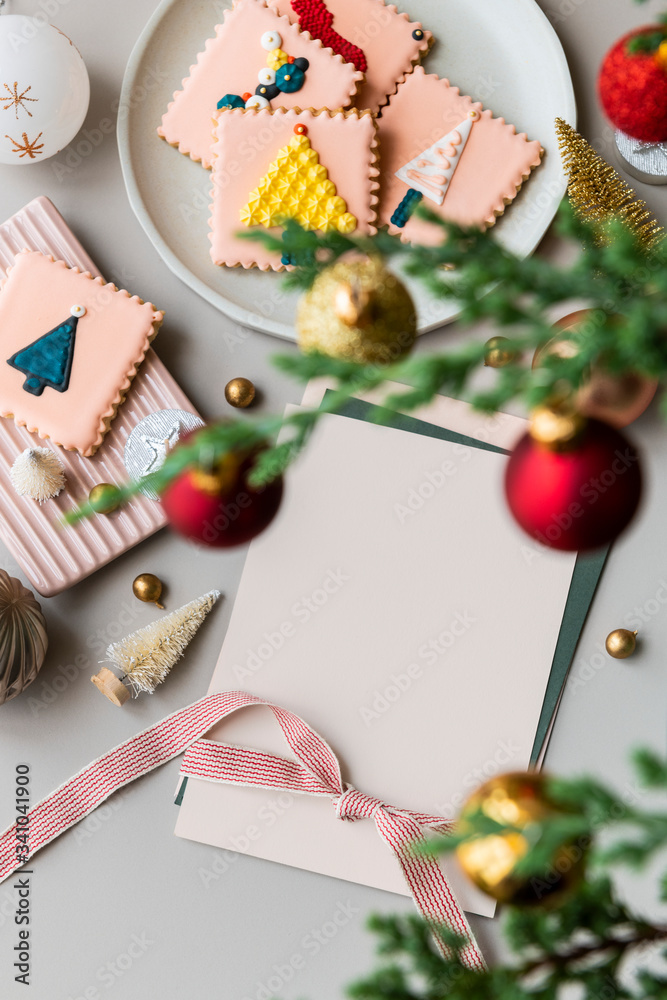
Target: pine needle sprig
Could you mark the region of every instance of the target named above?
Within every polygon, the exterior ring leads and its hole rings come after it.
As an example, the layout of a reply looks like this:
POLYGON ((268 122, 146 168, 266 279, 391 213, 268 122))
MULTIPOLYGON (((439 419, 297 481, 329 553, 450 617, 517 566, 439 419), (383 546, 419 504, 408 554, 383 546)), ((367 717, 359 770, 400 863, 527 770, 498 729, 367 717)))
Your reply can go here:
MULTIPOLYGON (((206 427, 169 455, 162 468, 142 481, 119 487, 118 500, 125 502, 146 485, 160 493, 179 474, 191 466, 209 468, 228 451, 260 448, 250 480, 258 486, 283 473, 306 445, 317 422, 326 414, 341 412, 350 398, 379 389, 389 381, 406 387, 378 394, 377 419, 389 424, 397 412, 409 413, 441 394, 461 397, 483 412, 494 412, 516 399, 529 408, 578 390, 593 366, 612 374, 632 371, 649 378, 665 379, 667 368, 667 240, 658 240, 647 247, 633 227, 615 216, 603 223, 592 223, 564 201, 555 224, 558 236, 578 249, 573 260, 559 265, 538 255, 521 260, 499 244, 489 233, 457 227, 421 207, 419 212, 441 230, 441 240, 428 246, 407 244, 385 232, 362 237, 306 232, 293 222, 287 224, 281 239, 268 232, 246 234, 277 250, 288 252, 297 265, 287 279, 301 289, 309 287, 326 266, 351 250, 387 259, 398 273, 412 273, 433 295, 455 301, 463 328, 488 320, 506 339, 517 360, 494 374, 492 384, 471 389, 473 378, 484 362, 485 344, 477 336, 450 350, 427 353, 419 345, 412 355, 386 365, 359 365, 322 355, 282 354, 272 360, 277 368, 303 384, 318 376, 334 387, 318 410, 301 409, 284 416, 245 416, 206 427), (549 357, 533 370, 532 354, 554 336, 552 318, 555 307, 564 312, 573 303, 588 305, 590 315, 577 331, 577 353, 571 358, 549 357)), ((96 512, 89 503, 68 512, 64 523, 72 524, 96 512)))
MULTIPOLYGON (((588 849, 588 875, 555 906, 508 906, 501 925, 512 956, 479 973, 462 968, 458 956, 464 941, 453 942, 453 954, 445 959, 433 948, 428 925, 418 917, 374 917, 368 926, 378 939, 379 968, 349 989, 348 995, 361 1000, 519 1000, 523 998, 562 997, 565 985, 583 1000, 606 998, 633 1000, 656 1000, 667 997, 667 977, 663 968, 667 953, 667 925, 637 912, 618 896, 610 872, 616 866, 644 866, 665 852, 667 845, 667 806, 663 813, 646 807, 643 798, 649 792, 667 793, 667 761, 646 750, 634 756, 637 782, 632 796, 617 794, 593 779, 550 779, 548 795, 569 811, 561 823, 550 820, 537 832, 531 829, 531 841, 518 876, 541 872, 543 880, 549 877, 548 861, 560 845, 588 849), (627 960, 632 959, 633 977, 627 977, 627 960)), ((515 831, 511 824, 496 823, 482 812, 466 819, 466 833, 432 840, 431 852, 452 851, 458 844, 484 835, 515 831)), ((667 872, 660 884, 667 891, 667 872)))

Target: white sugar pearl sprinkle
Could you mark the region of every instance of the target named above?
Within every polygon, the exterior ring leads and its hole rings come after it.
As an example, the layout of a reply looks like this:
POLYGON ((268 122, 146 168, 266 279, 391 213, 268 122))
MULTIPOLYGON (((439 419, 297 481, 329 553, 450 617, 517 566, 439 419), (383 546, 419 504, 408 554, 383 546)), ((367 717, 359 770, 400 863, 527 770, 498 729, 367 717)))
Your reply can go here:
POLYGON ((270 31, 264 33, 261 37, 261 44, 264 49, 268 51, 271 51, 280 47, 282 43, 282 39, 279 33, 275 31, 270 31))
POLYGON ((260 109, 264 109, 269 107, 269 101, 265 98, 260 95, 254 95, 246 102, 245 107, 247 109, 255 108, 260 109))

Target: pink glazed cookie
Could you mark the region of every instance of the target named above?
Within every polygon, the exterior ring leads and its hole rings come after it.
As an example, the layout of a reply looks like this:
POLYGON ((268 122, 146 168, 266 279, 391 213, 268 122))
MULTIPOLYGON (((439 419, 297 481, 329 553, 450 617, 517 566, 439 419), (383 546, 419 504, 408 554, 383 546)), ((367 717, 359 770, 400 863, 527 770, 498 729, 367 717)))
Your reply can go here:
POLYGON ((285 15, 338 52, 342 53, 365 73, 365 80, 359 89, 354 103, 358 108, 377 111, 396 90, 397 86, 421 59, 428 53, 434 37, 418 22, 411 22, 407 14, 399 12, 396 7, 381 0, 267 0, 279 13, 285 15))
POLYGON ((270 110, 220 110, 214 132, 213 199, 210 222, 211 256, 215 264, 235 267, 283 270, 290 262, 254 241, 239 238, 238 233, 260 227, 280 233, 278 226, 287 218, 296 219, 304 228, 315 230, 335 229, 343 233, 375 233, 377 199, 376 132, 375 118, 369 112, 284 109, 270 110))
POLYGON ((98 449, 165 315, 152 305, 89 274, 36 251, 23 251, 17 255, 0 288, 0 415, 66 449, 89 457, 98 449))
POLYGON ((515 128, 459 91, 446 80, 425 73, 421 67, 417 67, 398 88, 378 122, 380 147, 382 152, 379 223, 388 225, 393 234, 401 233, 407 240, 428 243, 439 237, 432 225, 411 215, 419 201, 446 219, 464 226, 490 227, 513 200, 533 169, 540 165, 543 149, 538 141, 528 141, 525 134, 517 134, 515 128))
POLYGON ((175 93, 158 129, 158 135, 207 168, 211 167, 212 118, 221 107, 241 108, 316 107, 343 108, 351 103, 364 76, 356 68, 286 18, 280 16, 262 0, 235 0, 232 8, 224 11, 223 23, 216 26, 216 37, 209 39, 183 83, 183 89, 175 93))

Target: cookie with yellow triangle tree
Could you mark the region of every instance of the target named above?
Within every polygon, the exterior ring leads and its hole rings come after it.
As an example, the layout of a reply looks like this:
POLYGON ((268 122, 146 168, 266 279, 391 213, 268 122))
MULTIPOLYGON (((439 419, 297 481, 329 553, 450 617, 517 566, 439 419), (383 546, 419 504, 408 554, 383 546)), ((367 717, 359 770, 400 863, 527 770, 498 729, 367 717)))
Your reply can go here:
POLYGON ((287 220, 294 220, 307 230, 346 234, 375 233, 377 177, 375 120, 371 114, 358 112, 242 110, 226 110, 219 112, 215 133, 214 194, 211 223, 212 258, 218 264, 279 270, 290 264, 288 255, 280 256, 257 241, 240 238, 245 230, 280 228, 287 220), (253 150, 252 161, 239 176, 229 177, 230 167, 240 149, 253 150))

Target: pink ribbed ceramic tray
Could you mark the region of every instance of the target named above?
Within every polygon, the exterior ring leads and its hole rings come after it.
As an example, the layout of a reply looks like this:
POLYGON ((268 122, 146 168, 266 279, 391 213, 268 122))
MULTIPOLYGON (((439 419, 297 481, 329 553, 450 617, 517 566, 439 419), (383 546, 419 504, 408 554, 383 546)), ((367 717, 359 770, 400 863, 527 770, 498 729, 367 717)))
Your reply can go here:
MULTIPOLYGON (((161 409, 178 409, 197 412, 151 349, 148 353, 102 445, 92 458, 83 458, 76 453, 59 449, 6 419, 0 419, 0 536, 36 590, 43 596, 52 596, 72 586, 163 527, 167 521, 159 503, 139 496, 115 513, 86 520, 74 527, 61 527, 59 523, 62 514, 87 496, 92 486, 101 482, 120 483, 128 479, 123 462, 125 442, 135 425, 147 415, 161 409), (56 498, 41 505, 31 499, 19 497, 12 487, 9 475, 15 457, 27 447, 36 446, 53 448, 64 463, 67 480, 65 490, 56 498)), ((91 272, 94 277, 101 274, 47 197, 38 197, 0 226, 0 278, 4 276, 16 253, 25 248, 41 251, 91 272)))

